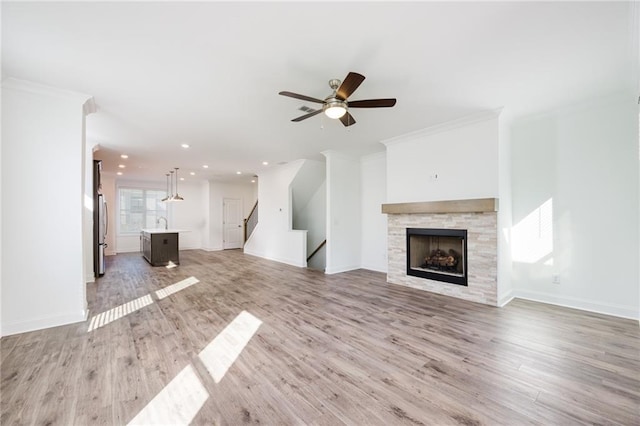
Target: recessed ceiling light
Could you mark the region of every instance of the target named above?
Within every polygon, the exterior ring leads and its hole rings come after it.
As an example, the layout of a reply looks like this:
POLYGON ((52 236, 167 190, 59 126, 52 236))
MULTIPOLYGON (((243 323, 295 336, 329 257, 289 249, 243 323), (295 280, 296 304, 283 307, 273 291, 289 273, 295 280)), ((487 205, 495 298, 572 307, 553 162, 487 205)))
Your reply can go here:
POLYGON ((181 147, 186 149, 187 148, 191 147, 190 146, 189 144, 184 143, 180 145, 182 146, 181 147))
POLYGON ((195 174, 195 172, 190 172, 190 175, 194 176, 195 174))
POLYGON ((122 154, 119 156, 123 159, 128 159, 128 155, 126 154, 122 154))
POLYGON ((118 167, 120 168, 124 168, 127 167, 123 164, 119 164, 118 167))
POLYGON ((207 165, 203 165, 202 167, 206 169, 206 168, 210 167, 207 165))
POLYGON ((184 177, 180 177, 180 180, 183 181, 186 179, 184 177))
POLYGON ((267 165, 270 163, 267 161, 263 161, 262 164, 266 166, 267 165))
POLYGON ((256 182, 254 178, 253 180, 252 178, 251 183, 255 183, 256 182))
POLYGON ((243 173, 241 171, 237 171, 236 173, 237 175, 241 175, 243 173))
POLYGON ((117 175, 121 175, 120 176, 124 174, 121 172, 117 172, 117 175))

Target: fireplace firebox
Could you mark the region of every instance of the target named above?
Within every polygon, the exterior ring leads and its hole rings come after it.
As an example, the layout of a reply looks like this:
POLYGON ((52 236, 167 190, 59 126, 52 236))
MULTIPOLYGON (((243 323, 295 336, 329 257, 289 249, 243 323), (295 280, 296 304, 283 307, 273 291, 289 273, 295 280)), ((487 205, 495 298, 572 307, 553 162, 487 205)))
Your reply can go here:
POLYGON ((407 252, 407 275, 415 276, 438 281, 467 286, 467 230, 447 229, 406 228, 407 252))

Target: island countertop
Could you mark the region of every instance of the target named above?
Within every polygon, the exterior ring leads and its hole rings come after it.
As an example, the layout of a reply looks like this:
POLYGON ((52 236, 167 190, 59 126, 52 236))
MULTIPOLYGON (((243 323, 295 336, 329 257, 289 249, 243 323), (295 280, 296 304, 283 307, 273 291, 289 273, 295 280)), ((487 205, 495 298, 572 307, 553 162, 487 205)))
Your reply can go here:
POLYGON ((188 230, 182 229, 174 229, 154 228, 149 228, 147 229, 141 229, 141 232, 152 234, 171 233, 180 233, 189 232, 188 230))

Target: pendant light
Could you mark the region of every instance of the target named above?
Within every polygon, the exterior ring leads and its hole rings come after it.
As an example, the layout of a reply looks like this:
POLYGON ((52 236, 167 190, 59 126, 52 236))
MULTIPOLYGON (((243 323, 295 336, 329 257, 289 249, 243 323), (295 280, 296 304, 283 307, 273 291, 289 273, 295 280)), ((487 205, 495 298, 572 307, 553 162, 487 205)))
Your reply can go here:
POLYGON ((169 201, 170 198, 169 193, 169 178, 170 174, 168 173, 166 174, 167 188, 166 193, 166 197, 161 200, 162 202, 166 202, 169 201))
POLYGON ((168 197, 167 202, 171 202, 174 201, 173 188, 173 175, 174 171, 170 171, 170 194, 168 197))
MULTIPOLYGON (((176 179, 176 193, 172 198, 173 201, 182 201, 185 199, 179 195, 178 192, 178 172, 179 168, 175 167, 176 179)), ((171 173, 173 173, 172 171, 171 173)))

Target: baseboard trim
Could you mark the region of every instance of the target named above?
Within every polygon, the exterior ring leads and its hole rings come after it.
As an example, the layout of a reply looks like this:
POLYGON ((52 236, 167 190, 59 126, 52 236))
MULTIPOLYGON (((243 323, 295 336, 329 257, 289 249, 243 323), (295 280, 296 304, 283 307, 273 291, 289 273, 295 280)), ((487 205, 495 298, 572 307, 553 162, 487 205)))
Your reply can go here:
POLYGON ((25 321, 3 322, 2 325, 2 336, 6 336, 39 330, 86 321, 88 313, 88 310, 83 310, 78 313, 71 313, 53 316, 51 317, 43 317, 31 319, 25 321))
POLYGON ((250 255, 253 256, 286 264, 297 267, 307 267, 306 262, 301 262, 294 259, 275 258, 258 253, 247 251, 245 248, 244 254, 250 255))
POLYGON ((506 295, 505 295, 497 301, 497 306, 499 307, 503 307, 507 305, 509 303, 515 298, 513 290, 509 290, 506 295))
POLYGON ((217 251, 221 251, 223 250, 221 246, 216 246, 218 247, 203 247, 202 250, 209 252, 217 251))
POLYGON ((334 274, 352 271, 355 270, 363 268, 359 265, 354 265, 350 266, 346 266, 334 268, 325 267, 325 274, 329 275, 334 274))
POLYGON ((640 320, 640 314, 635 307, 611 304, 605 304, 582 299, 555 295, 551 294, 526 290, 514 290, 512 295, 516 298, 555 305, 580 310, 623 318, 636 320, 640 320))
POLYGON ((387 268, 380 268, 376 266, 366 265, 362 265, 361 268, 364 269, 376 272, 385 273, 385 274, 388 273, 388 272, 387 268))

